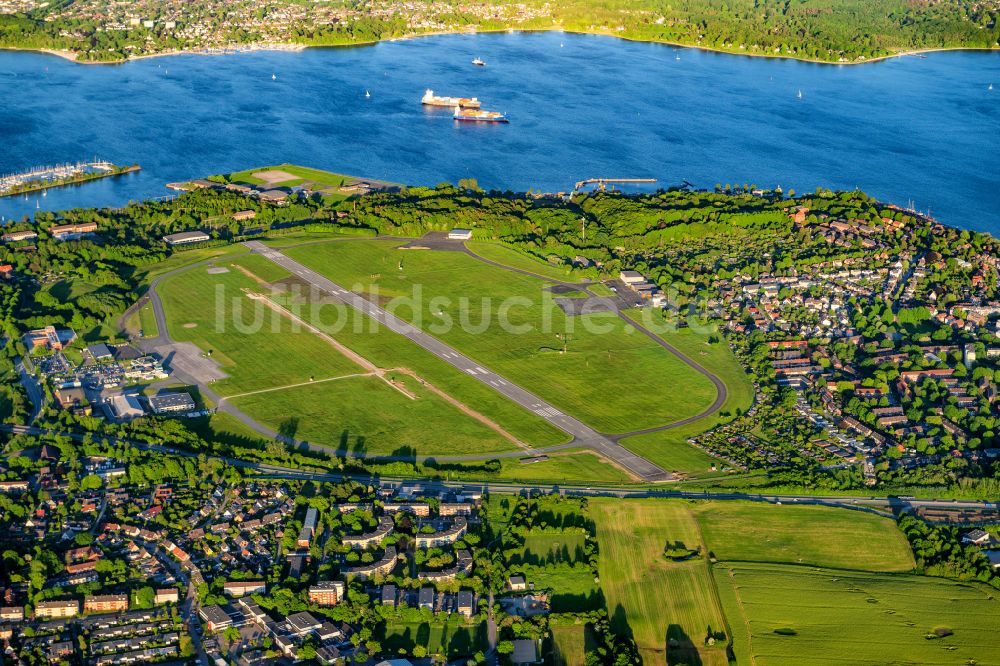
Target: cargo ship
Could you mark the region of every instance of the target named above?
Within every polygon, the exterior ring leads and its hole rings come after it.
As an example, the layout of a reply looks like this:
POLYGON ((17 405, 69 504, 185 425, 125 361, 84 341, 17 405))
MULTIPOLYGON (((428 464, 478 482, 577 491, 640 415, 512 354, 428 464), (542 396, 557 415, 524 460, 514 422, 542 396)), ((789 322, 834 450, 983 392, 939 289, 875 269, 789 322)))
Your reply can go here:
POLYGON ((505 114, 503 113, 476 109, 456 108, 454 114, 454 119, 461 121, 485 122, 498 123, 505 123, 509 122, 505 114))
POLYGON ((421 100, 422 104, 430 106, 450 107, 472 109, 478 109, 481 104, 477 98, 464 98, 441 96, 435 96, 432 89, 427 89, 421 100))

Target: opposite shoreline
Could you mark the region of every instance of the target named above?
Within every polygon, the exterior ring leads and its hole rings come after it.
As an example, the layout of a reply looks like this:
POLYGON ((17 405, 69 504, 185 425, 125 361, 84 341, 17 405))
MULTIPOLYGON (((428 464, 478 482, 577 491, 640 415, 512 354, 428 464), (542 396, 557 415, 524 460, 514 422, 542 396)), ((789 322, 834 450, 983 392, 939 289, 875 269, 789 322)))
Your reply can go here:
POLYGON ((213 56, 243 53, 263 51, 282 51, 297 52, 309 49, 329 49, 371 46, 386 42, 405 41, 421 38, 454 35, 474 36, 481 34, 516 33, 546 33, 555 32, 575 35, 609 37, 629 42, 653 44, 744 57, 795 61, 813 64, 835 66, 850 66, 876 63, 904 57, 914 57, 943 52, 1000 52, 1000 47, 943 47, 909 50, 887 55, 852 61, 833 61, 779 54, 755 53, 663 40, 624 36, 610 32, 569 30, 554 27, 533 29, 460 30, 419 32, 379 40, 334 44, 272 43, 258 44, 243 44, 175 50, 132 56, 121 60, 107 61, 90 61, 78 59, 78 52, 64 49, 55 49, 0 46, 0 51, 15 51, 39 53, 56 56, 77 64, 90 65, 121 65, 129 62, 169 56, 190 55, 213 56))

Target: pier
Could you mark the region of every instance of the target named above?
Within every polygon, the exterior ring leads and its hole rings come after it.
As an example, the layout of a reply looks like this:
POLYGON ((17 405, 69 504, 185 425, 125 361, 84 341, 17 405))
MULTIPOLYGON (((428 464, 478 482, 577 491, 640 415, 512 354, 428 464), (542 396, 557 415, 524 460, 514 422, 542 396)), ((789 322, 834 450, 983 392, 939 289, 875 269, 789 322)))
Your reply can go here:
POLYGON ((607 185, 615 183, 630 184, 648 184, 658 182, 653 178, 592 178, 576 182, 572 193, 575 194, 584 187, 591 185, 596 185, 600 191, 604 191, 607 185))
POLYGON ((97 160, 89 162, 82 162, 34 167, 21 172, 0 175, 0 197, 24 194, 50 188, 81 183, 97 179, 138 171, 142 168, 137 163, 130 166, 120 166, 108 161, 97 160))

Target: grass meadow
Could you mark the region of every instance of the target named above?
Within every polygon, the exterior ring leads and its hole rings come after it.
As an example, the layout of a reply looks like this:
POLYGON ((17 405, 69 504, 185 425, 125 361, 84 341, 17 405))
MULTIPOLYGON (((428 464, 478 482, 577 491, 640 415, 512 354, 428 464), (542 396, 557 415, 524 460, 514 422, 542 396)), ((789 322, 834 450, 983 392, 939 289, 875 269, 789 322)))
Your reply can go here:
MULTIPOLYGON (((724 464, 720 460, 689 445, 687 439, 733 417, 737 409, 745 411, 752 405, 754 393, 753 384, 724 341, 709 344, 709 334, 685 328, 661 336, 684 354, 716 375, 727 385, 727 399, 719 412, 687 425, 672 429, 625 438, 620 443, 634 452, 660 465, 665 469, 692 477, 710 476, 718 473, 710 468, 724 464)), ((661 316, 650 313, 657 320, 663 321, 661 316)))
POLYGON ((406 377, 406 389, 418 396, 412 400, 377 377, 365 376, 312 384, 283 390, 248 395, 231 399, 237 407, 273 429, 294 438, 350 451, 355 454, 391 454, 404 456, 442 454, 450 455, 481 454, 515 449, 514 445, 489 428, 469 417, 418 385, 415 380, 406 377))
POLYGON ((485 365, 601 431, 620 432, 672 422, 708 407, 716 396, 712 383, 610 313, 585 315, 589 323, 602 326, 607 332, 585 331, 582 318, 569 318, 552 302, 543 298, 545 281, 500 269, 455 252, 397 250, 398 241, 358 241, 349 243, 313 244, 287 250, 287 254, 349 288, 369 289, 376 284, 382 299, 413 297, 415 288, 423 292, 419 305, 397 307, 396 314, 421 326, 485 365), (497 321, 501 303, 510 298, 523 299, 507 310, 509 324, 528 329, 519 335, 504 331, 497 321), (440 326, 449 320, 455 323, 465 320, 470 326, 440 326))
POLYGON ((473 654, 488 647, 485 622, 474 625, 467 624, 461 619, 456 618, 447 622, 401 623, 393 623, 376 628, 375 637, 387 652, 395 652, 402 648, 409 652, 417 645, 425 646, 429 654, 444 655, 450 659, 473 654))
POLYGON ((213 389, 225 396, 263 389, 294 384, 360 372, 359 366, 333 350, 328 344, 309 331, 293 329, 291 322, 268 311, 261 310, 263 325, 254 328, 254 304, 241 290, 260 290, 257 283, 234 268, 223 274, 210 274, 205 266, 197 266, 164 280, 158 290, 162 299, 171 337, 178 342, 191 342, 206 352, 211 352, 212 357, 230 377, 215 382, 213 389), (219 288, 225 293, 226 310, 220 323, 216 297, 219 288), (242 331, 234 322, 234 318, 246 325, 242 331))
MULTIPOLYGON (((212 357, 229 376, 212 384, 215 391, 232 398, 242 410, 275 429, 294 429, 298 438, 338 447, 347 442, 347 449, 385 454, 410 447, 422 455, 453 453, 477 454, 511 450, 515 445, 408 378, 400 376, 420 398, 412 401, 379 380, 365 378, 325 380, 365 372, 362 368, 333 349, 328 343, 307 329, 294 330, 291 322, 266 310, 261 330, 241 332, 227 315, 221 328, 217 319, 216 290, 223 288, 230 313, 238 303, 244 324, 253 322, 253 303, 241 290, 267 290, 233 264, 239 264, 261 279, 281 279, 286 275, 261 257, 247 256, 216 263, 228 272, 211 274, 206 266, 197 266, 163 280, 159 290, 170 325, 170 333, 174 340, 192 342, 212 357)), ((335 337, 382 367, 412 367, 432 383, 504 425, 509 425, 514 435, 536 443, 551 444, 564 441, 564 435, 533 415, 529 415, 394 333, 384 329, 375 335, 346 333, 335 337)))
POLYGON ((1000 607, 993 588, 913 575, 834 571, 807 567, 761 563, 734 563, 715 566, 714 573, 734 637, 734 651, 738 662, 763 666, 793 664, 802 666, 851 664, 858 666, 893 664, 1000 664, 1000 637, 996 620, 1000 607))
POLYGON ((663 554, 665 545, 679 543, 691 549, 702 545, 698 525, 687 503, 666 501, 624 501, 608 499, 592 499, 589 504, 591 516, 596 523, 600 548, 599 563, 600 579, 612 625, 618 631, 632 634, 647 666, 664 665, 670 663, 700 663, 706 666, 727 664, 725 639, 706 645, 709 634, 726 634, 726 623, 706 558, 697 558, 680 562, 668 561, 663 554))
POLYGON ((584 666, 585 658, 585 651, 593 647, 588 639, 588 631, 585 625, 552 626, 552 662, 554 666, 584 666))
POLYGON ((580 282, 584 276, 567 265, 555 265, 541 260, 526 254, 516 249, 497 243, 481 241, 469 241, 465 244, 471 251, 483 258, 508 266, 531 272, 553 280, 565 282, 580 282))
POLYGON ((825 567, 886 572, 911 572, 916 564, 906 538, 892 520, 868 513, 811 505, 776 505, 727 501, 723 502, 702 502, 691 506, 711 552, 718 560, 771 562, 813 565, 825 567))

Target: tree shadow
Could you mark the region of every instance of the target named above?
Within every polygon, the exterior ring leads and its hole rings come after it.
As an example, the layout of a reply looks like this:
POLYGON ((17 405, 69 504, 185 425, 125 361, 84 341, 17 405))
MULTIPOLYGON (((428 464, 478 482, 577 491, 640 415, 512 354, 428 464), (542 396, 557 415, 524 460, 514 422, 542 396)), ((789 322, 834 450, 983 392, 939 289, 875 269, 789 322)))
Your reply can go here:
POLYGON ((666 647, 667 663, 673 665, 702 666, 702 659, 695 644, 679 624, 669 624, 666 634, 666 647))
POLYGON ((353 455, 360 458, 365 456, 367 452, 366 439, 363 435, 358 435, 355 439, 353 446, 350 448, 353 455))
POLYGON ((282 422, 279 426, 277 432, 279 437, 285 441, 290 443, 295 441, 295 436, 298 430, 300 421, 298 417, 291 417, 282 422))
POLYGON ((415 464, 417 452, 415 447, 405 445, 393 450, 390 454, 391 457, 400 461, 415 464))

